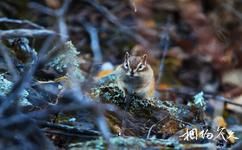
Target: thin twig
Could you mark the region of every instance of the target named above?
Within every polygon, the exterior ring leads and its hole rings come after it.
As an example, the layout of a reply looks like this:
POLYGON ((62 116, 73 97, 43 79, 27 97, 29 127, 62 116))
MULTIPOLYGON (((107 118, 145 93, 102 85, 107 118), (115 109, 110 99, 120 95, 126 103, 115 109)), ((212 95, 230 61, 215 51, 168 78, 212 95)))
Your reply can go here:
POLYGON ((88 33, 90 38, 91 43, 91 47, 94 57, 94 63, 98 63, 102 62, 102 58, 103 58, 101 51, 99 39, 98 32, 96 28, 92 25, 83 21, 82 20, 82 24, 88 33))
POLYGON ((9 71, 13 77, 13 80, 16 81, 19 79, 17 70, 16 69, 11 58, 10 59, 9 49, 2 44, 2 42, 0 42, 0 52, 4 59, 9 71))
POLYGON ((1 114, 14 103, 16 103, 16 101, 24 90, 25 89, 29 87, 32 80, 34 74, 38 66, 44 57, 48 49, 44 49, 44 48, 40 50, 37 58, 39 59, 35 60, 31 66, 27 66, 27 68, 25 70, 24 74, 13 86, 11 90, 6 96, 8 100, 9 101, 4 101, 1 106, 0 110, 0 114, 1 114))
POLYGON ((51 16, 56 17, 57 21, 58 28, 59 32, 61 35, 65 35, 66 36, 61 36, 61 41, 64 42, 68 39, 69 35, 67 27, 65 20, 65 14, 67 11, 72 1, 73 0, 64 0, 62 7, 56 10, 51 9, 40 4, 33 2, 29 4, 29 7, 38 11, 44 14, 50 15, 51 16))
POLYGON ((44 121, 40 121, 36 120, 35 122, 41 127, 43 128, 47 128, 59 130, 66 131, 64 132, 71 133, 85 135, 95 136, 99 136, 101 134, 97 131, 88 129, 89 130, 85 129, 81 129, 74 126, 67 125, 54 123, 44 121))
MULTIPOLYGON (((61 111, 74 111, 86 109, 94 110, 94 116, 96 117, 96 121, 99 128, 102 134, 107 141, 108 141, 111 135, 107 124, 104 115, 105 110, 114 111, 117 109, 111 105, 96 103, 88 97, 83 94, 79 88, 74 88, 76 89, 71 89, 68 93, 64 94, 63 95, 63 99, 71 99, 72 101, 67 105, 68 104, 62 105, 63 104, 55 105, 51 105, 48 109, 39 111, 38 113, 37 111, 35 112, 29 113, 29 116, 34 117, 43 117, 47 115, 61 111)), ((51 92, 53 91, 49 91, 47 92, 51 92)))
POLYGON ((61 8, 56 10, 56 15, 59 16, 64 16, 68 9, 72 1, 73 0, 64 0, 63 4, 61 8))
POLYGON ((150 137, 151 132, 153 128, 158 124, 156 123, 152 125, 148 131, 147 137, 145 138, 149 139, 150 137))
POLYGON ((47 15, 54 16, 56 16, 56 12, 54 10, 44 6, 35 2, 30 2, 28 6, 29 6, 29 8, 33 9, 47 15))
MULTIPOLYGON (((6 39, 20 37, 41 37, 51 35, 57 35, 57 33, 51 30, 43 29, 12 29, 10 30, 0 30, 0 39, 6 39)), ((62 34, 61 36, 63 36, 62 34)))
POLYGON ((44 27, 34 23, 28 20, 24 20, 14 19, 3 17, 1 18, 0 19, 0 23, 9 23, 23 25, 28 25, 35 28, 40 29, 44 29, 44 27))
POLYGON ((111 135, 108 125, 105 118, 103 114, 104 114, 103 112, 99 112, 99 114, 96 118, 96 121, 100 131, 102 132, 103 136, 107 142, 109 142, 111 135))
POLYGON ((155 126, 159 124, 164 120, 170 116, 168 115, 167 115, 161 119, 150 127, 148 131, 148 133, 146 137, 148 140, 150 137, 150 135, 152 130, 155 126))
POLYGON ((76 133, 63 132, 63 131, 50 130, 42 129, 43 132, 51 134, 61 135, 65 136, 74 137, 81 138, 81 140, 86 139, 86 140, 97 139, 99 137, 101 136, 94 135, 90 135, 86 134, 88 135, 83 135, 79 133, 76 134, 76 133))
POLYGON ((107 20, 113 24, 122 32, 126 34, 138 42, 141 43, 146 46, 149 44, 147 40, 146 40, 141 36, 137 34, 132 30, 128 27, 121 24, 116 16, 111 13, 107 8, 101 5, 95 0, 85 0, 85 2, 86 2, 92 6, 104 16, 107 20))
POLYGON ((58 27, 60 34, 62 34, 66 36, 67 37, 61 37, 61 40, 64 42, 68 39, 69 35, 67 26, 65 21, 65 17, 64 16, 67 11, 72 0, 64 0, 64 2, 61 8, 56 11, 56 14, 58 27))
MULTIPOLYGON (((180 94, 182 95, 193 96, 199 92, 193 90, 189 88, 167 88, 169 89, 160 90, 162 93, 162 91, 165 92, 170 92, 180 94)), ((204 96, 206 99, 207 100, 209 99, 213 99, 223 102, 233 105, 237 106, 242 107, 242 104, 240 104, 236 103, 229 99, 219 95, 216 95, 205 93, 204 96)))
POLYGON ((225 3, 220 4, 222 5, 222 7, 231 12, 237 17, 241 20, 239 21, 242 21, 242 15, 239 11, 234 8, 236 7, 231 7, 231 6, 225 3))
POLYGON ((162 52, 162 56, 159 67, 159 72, 157 80, 157 84, 159 84, 161 79, 163 75, 164 67, 165 67, 164 64, 165 58, 167 54, 170 43, 170 38, 169 31, 171 24, 170 25, 170 20, 168 20, 165 26, 163 31, 161 32, 160 37, 160 45, 162 52))

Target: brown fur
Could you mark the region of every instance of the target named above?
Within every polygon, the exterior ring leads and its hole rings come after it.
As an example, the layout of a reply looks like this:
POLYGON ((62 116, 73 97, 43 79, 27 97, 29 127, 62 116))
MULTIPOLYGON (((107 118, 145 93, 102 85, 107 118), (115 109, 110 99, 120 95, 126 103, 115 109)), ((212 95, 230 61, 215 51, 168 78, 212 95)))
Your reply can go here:
POLYGON ((142 60, 141 57, 134 56, 130 56, 129 58, 130 66, 131 69, 135 70, 139 63, 141 63, 142 60))
POLYGON ((124 62, 122 65, 118 66, 115 72, 119 75, 119 81, 118 81, 121 88, 129 93, 134 93, 140 96, 149 97, 149 96, 153 96, 154 90, 154 78, 153 71, 149 64, 146 63, 146 60, 147 56, 145 55, 141 57, 139 56, 131 56, 127 53, 126 53, 124 62), (140 69, 139 66, 142 65, 142 66, 140 69), (125 65, 129 64, 128 65, 128 66, 125 65))

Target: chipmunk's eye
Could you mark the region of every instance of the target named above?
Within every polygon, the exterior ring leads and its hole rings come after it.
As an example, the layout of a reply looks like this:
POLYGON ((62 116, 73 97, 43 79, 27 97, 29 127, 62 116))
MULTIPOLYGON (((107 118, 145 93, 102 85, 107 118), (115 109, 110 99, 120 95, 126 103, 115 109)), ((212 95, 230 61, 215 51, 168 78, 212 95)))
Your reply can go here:
POLYGON ((138 70, 142 70, 144 67, 144 65, 140 65, 138 68, 138 70))
POLYGON ((125 70, 126 69, 128 69, 128 64, 126 62, 124 65, 125 70))

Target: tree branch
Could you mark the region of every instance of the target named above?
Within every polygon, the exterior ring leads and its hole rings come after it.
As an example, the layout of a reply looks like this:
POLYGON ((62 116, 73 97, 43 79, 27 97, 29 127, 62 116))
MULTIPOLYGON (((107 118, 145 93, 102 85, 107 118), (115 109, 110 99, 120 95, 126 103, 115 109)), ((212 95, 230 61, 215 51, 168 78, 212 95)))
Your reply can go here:
POLYGON ((89 130, 83 129, 82 129, 72 126, 62 124, 58 124, 44 121, 40 121, 36 120, 36 122, 40 127, 44 128, 48 128, 57 130, 61 130, 68 133, 78 134, 85 135, 96 136, 100 136, 100 133, 98 131, 87 129, 89 130))
POLYGON ((12 19, 4 17, 0 18, 0 23, 9 23, 23 25, 28 25, 35 28, 40 29, 44 29, 44 27, 34 23, 28 20, 22 20, 16 19, 12 19))
MULTIPOLYGON (((0 30, 0 39, 16 38, 17 37, 36 37, 34 38, 38 37, 49 36, 49 35, 58 34, 55 32, 50 30, 44 29, 14 29, 10 30, 0 30)), ((63 36, 62 34, 61 36, 63 36)))

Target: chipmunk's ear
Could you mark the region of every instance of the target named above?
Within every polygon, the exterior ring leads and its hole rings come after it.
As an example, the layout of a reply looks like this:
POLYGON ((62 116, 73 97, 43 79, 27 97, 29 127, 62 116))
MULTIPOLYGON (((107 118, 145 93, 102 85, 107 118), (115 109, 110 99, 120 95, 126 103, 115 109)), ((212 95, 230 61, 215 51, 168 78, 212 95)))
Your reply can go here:
POLYGON ((145 65, 147 64, 147 54, 144 54, 142 57, 142 64, 145 65))
POLYGON ((130 56, 128 52, 126 52, 125 57, 125 61, 127 61, 130 56))

